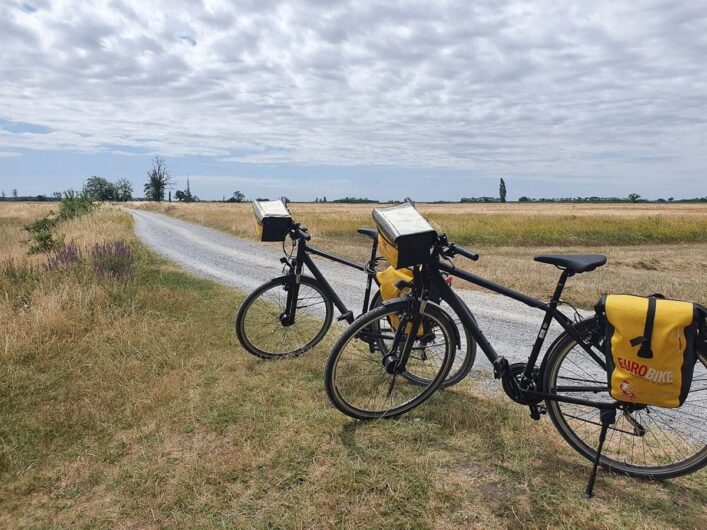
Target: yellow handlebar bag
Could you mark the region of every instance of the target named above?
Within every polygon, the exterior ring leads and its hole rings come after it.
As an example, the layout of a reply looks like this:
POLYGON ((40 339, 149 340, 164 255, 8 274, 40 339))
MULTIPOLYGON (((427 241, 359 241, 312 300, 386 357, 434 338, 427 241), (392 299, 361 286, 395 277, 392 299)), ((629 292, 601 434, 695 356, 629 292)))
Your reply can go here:
POLYGON ((629 295, 604 295, 596 306, 597 314, 604 314, 607 322, 604 348, 607 362, 607 370, 611 396, 618 401, 673 408, 681 406, 685 400, 690 389, 697 353, 698 306, 694 303, 663 299, 656 296, 644 297, 629 295))

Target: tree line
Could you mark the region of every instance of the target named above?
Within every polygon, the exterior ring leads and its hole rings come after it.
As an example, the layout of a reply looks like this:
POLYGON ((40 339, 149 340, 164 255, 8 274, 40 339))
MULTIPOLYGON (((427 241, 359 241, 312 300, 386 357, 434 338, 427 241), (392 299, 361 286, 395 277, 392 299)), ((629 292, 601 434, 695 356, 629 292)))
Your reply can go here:
MULTIPOLYGON (((86 181, 81 192, 82 196, 95 201, 127 201, 134 200, 132 183, 124 177, 113 182, 100 176, 91 176, 86 181)), ((707 196, 682 199, 671 197, 666 199, 660 198, 654 201, 642 198, 639 193, 631 193, 626 197, 602 197, 598 196, 554 198, 536 198, 521 196, 517 202, 529 203, 633 203, 656 202, 660 203, 685 202, 707 202, 707 196)), ((168 170, 165 160, 159 156, 155 156, 152 161, 152 166, 146 175, 147 179, 144 185, 144 200, 161 202, 165 200, 172 201, 172 188, 174 181, 168 170)), ((467 203, 507 203, 507 187, 504 179, 500 178, 498 196, 463 197, 458 201, 431 201, 440 204, 467 203)), ((56 192, 50 195, 20 196, 16 188, 11 191, 11 197, 7 197, 4 191, 0 191, 0 201, 16 200, 49 201, 58 201, 62 199, 62 193, 56 192)), ((402 201, 393 200, 381 201, 364 197, 348 196, 328 201, 325 195, 321 198, 317 197, 314 202, 323 204, 328 202, 354 204, 379 203, 397 203, 402 201)), ((191 190, 188 177, 186 189, 175 191, 174 198, 180 202, 195 202, 201 200, 191 190)), ((223 196, 222 202, 239 203, 246 201, 246 195, 237 189, 230 197, 223 196)), ((256 200, 267 200, 258 197, 256 200)))

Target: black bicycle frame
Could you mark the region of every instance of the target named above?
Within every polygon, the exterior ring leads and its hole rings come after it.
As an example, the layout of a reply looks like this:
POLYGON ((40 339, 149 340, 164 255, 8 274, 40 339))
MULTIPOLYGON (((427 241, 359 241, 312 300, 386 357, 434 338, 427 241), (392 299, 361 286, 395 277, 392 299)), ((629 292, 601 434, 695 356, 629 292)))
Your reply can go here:
POLYGON ((522 397, 530 399, 547 399, 562 402, 591 406, 602 409, 616 408, 616 403, 598 402, 521 388, 508 368, 508 361, 498 354, 480 329, 467 305, 449 286, 440 273, 444 273, 457 277, 528 305, 545 311, 544 318, 524 370, 523 377, 530 379, 545 340, 551 321, 556 320, 571 337, 601 366, 606 368, 605 361, 599 357, 575 330, 573 321, 557 309, 567 278, 574 275, 567 270, 563 270, 551 300, 547 302, 535 299, 524 294, 471 273, 458 269, 452 265, 440 261, 435 255, 424 273, 438 290, 441 296, 457 314, 472 336, 494 367, 495 377, 500 378, 508 378, 508 382, 522 397))
POLYGON ((298 298, 300 281, 304 266, 308 268, 325 293, 332 301, 341 315, 339 319, 351 324, 354 319, 353 311, 349 310, 309 255, 316 255, 361 271, 368 274, 364 296, 362 312, 366 312, 369 305, 377 251, 377 240, 373 240, 371 255, 368 265, 363 265, 312 247, 307 246, 306 241, 303 237, 298 237, 296 257, 289 262, 291 272, 295 278, 295 282, 292 288, 288 291, 287 306, 287 315, 293 322, 296 314, 296 303, 298 298))

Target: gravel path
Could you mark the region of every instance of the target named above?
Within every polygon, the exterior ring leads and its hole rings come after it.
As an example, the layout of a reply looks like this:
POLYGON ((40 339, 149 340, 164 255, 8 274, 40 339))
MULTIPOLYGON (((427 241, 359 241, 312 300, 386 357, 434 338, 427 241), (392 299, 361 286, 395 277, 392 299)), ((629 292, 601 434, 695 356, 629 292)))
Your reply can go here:
MULTIPOLYGON (((237 238, 202 226, 180 220, 161 214, 139 210, 130 210, 135 222, 135 233, 141 241, 160 255, 179 264, 187 270, 198 276, 206 278, 249 292, 261 284, 281 274, 282 266, 279 262, 282 253, 262 244, 237 238)), ((483 331, 499 353, 507 357, 511 362, 524 361, 527 357, 541 323, 543 313, 512 300, 492 294, 460 289, 459 293, 475 315, 483 331)), ((350 268, 322 259, 317 259, 317 264, 344 302, 358 314, 362 305, 365 274, 350 268)), ((491 365, 480 350, 475 368, 484 372, 491 372, 491 365)), ((555 337, 560 329, 556 323, 549 333, 549 340, 555 337)), ((361 245, 369 246, 369 240, 363 236, 353 235, 361 239, 361 245)))

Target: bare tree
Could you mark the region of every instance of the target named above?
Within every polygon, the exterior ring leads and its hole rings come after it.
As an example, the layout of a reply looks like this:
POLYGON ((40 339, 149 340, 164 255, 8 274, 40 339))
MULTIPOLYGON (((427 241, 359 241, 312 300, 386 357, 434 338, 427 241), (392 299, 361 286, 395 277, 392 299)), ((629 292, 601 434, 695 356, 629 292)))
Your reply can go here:
POLYGON ((171 177, 167 169, 164 159, 159 156, 154 156, 152 163, 152 169, 147 173, 148 181, 144 187, 145 197, 147 200, 158 201, 163 201, 165 196, 166 189, 171 185, 172 181, 171 177))

